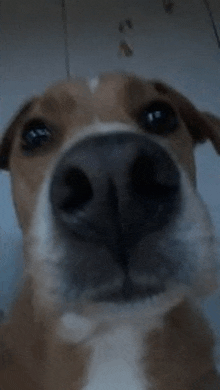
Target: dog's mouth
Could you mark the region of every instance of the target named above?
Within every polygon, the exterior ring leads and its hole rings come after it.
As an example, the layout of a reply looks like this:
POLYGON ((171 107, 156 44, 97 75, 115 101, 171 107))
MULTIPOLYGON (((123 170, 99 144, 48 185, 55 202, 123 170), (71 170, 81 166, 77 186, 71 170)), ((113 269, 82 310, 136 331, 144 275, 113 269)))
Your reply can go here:
MULTIPOLYGON (((151 298, 165 292, 166 291, 165 284, 161 283, 160 285, 156 286, 137 286, 130 281, 132 280, 126 279, 122 287, 121 288, 109 289, 103 292, 98 290, 91 292, 85 292, 85 296, 82 292, 82 301, 85 301, 86 296, 86 301, 95 303, 99 303, 103 302, 108 303, 130 303, 144 300, 147 298, 151 298)), ((70 290, 65 294, 66 302, 70 303, 74 300, 72 296, 72 291, 70 290)), ((80 294, 76 294, 78 299, 80 296, 80 294)), ((79 299, 79 303, 81 300, 79 299)))
POLYGON ((96 264, 92 262, 91 268, 86 270, 88 264, 79 267, 77 271, 75 267, 71 268, 69 262, 65 269, 63 274, 66 286, 65 293, 65 297, 68 302, 76 301, 103 302, 108 302, 117 303, 138 301, 155 296, 166 291, 167 280, 172 279, 175 267, 167 263, 166 270, 154 261, 150 266, 150 258, 148 264, 142 260, 142 265, 136 267, 131 256, 131 262, 134 266, 125 263, 119 264, 115 261, 113 255, 106 264, 100 262, 96 264))
POLYGON ((65 286, 65 299, 70 303, 74 301, 103 302, 132 302, 152 297, 165 292, 167 288, 167 283, 173 280, 175 281, 181 266, 181 261, 175 260, 161 250, 158 240, 155 235, 151 236, 147 236, 138 244, 128 246, 126 239, 121 241, 117 249, 107 246, 75 239, 65 238, 67 252, 65 258, 59 265, 59 271, 62 275, 62 279, 65 286))
POLYGON ((99 293, 94 297, 93 301, 98 302, 110 302, 115 303, 128 302, 132 302, 139 301, 143 299, 150 298, 161 293, 165 292, 165 286, 162 282, 159 286, 136 286, 129 277, 126 277, 124 281, 123 286, 119 289, 115 291, 106 292, 99 293))

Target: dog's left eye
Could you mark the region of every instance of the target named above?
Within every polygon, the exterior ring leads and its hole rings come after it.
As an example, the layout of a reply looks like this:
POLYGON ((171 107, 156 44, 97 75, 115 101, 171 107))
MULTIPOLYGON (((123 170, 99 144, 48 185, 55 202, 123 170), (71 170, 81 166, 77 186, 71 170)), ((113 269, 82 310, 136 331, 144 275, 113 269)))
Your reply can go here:
POLYGON ((145 108, 142 108, 139 113, 137 118, 139 126, 144 129, 154 133, 161 134, 167 134, 173 131, 177 128, 178 124, 178 117, 173 109, 168 103, 164 102, 154 102, 145 108))
POLYGON ((24 141, 24 145, 21 147, 25 150, 32 150, 40 147, 47 143, 50 140, 51 136, 51 131, 44 122, 40 121, 34 121, 36 122, 31 122, 25 129, 22 135, 22 140, 24 141))

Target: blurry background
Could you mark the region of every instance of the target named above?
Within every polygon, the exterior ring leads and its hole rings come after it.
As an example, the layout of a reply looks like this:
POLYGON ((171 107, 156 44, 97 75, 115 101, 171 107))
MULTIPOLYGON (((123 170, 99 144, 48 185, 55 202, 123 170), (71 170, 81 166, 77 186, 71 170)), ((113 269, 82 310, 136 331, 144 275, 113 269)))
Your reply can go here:
MULTIPOLYGON (((148 78, 158 78, 168 82, 188 97, 202 110, 208 110, 220 116, 220 43, 217 38, 220 34, 220 0, 176 0, 170 1, 160 0, 11 0, 1 0, 2 49, 1 54, 1 133, 21 103, 31 95, 41 93, 45 87, 57 80, 66 78, 69 71, 71 75, 95 77, 99 72, 117 70, 131 71, 148 78), (207 5, 209 5, 214 21, 216 30, 214 31, 207 5)), ((10 182, 7 174, 0 172, 0 309, 7 310, 16 291, 22 268, 21 234, 16 221, 10 194, 10 182)), ((197 147, 196 158, 198 169, 198 186, 203 198, 207 203, 216 227, 216 234, 220 239, 220 160, 210 143, 197 147)), ((206 313, 220 338, 220 295, 216 294, 205 302, 204 306, 206 313)))

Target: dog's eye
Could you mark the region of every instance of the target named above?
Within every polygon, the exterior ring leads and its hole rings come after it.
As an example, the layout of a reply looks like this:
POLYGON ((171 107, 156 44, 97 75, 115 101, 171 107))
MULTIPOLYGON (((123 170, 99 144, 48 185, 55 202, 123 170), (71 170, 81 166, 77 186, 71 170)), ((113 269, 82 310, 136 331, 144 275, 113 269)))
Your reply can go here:
POLYGON ((178 124, 178 119, 176 114, 172 107, 168 103, 164 102, 154 102, 145 108, 142 108, 137 117, 138 123, 143 129, 152 132, 159 134, 167 134, 173 131, 177 128, 178 124))
POLYGON ((50 140, 51 136, 51 131, 45 123, 41 121, 35 121, 30 123, 29 123, 27 127, 25 129, 22 135, 22 139, 25 143, 21 147, 25 150, 32 150, 40 147, 47 143, 50 140))

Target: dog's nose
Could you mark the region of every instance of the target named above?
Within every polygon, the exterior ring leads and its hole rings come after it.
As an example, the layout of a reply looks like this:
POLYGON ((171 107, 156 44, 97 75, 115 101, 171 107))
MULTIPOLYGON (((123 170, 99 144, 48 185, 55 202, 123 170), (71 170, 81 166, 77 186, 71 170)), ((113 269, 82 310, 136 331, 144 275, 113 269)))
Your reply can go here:
POLYGON ((112 250, 132 246, 145 235, 161 229, 173 219, 177 213, 180 202, 180 175, 178 169, 169 154, 161 146, 144 136, 136 134, 123 132, 94 136, 85 139, 69 149, 63 156, 56 167, 51 184, 50 198, 56 222, 60 228, 65 229, 65 234, 73 234, 80 239, 101 243, 108 246, 112 250))

